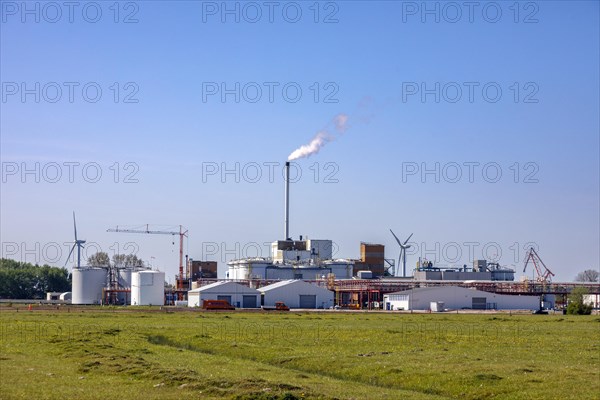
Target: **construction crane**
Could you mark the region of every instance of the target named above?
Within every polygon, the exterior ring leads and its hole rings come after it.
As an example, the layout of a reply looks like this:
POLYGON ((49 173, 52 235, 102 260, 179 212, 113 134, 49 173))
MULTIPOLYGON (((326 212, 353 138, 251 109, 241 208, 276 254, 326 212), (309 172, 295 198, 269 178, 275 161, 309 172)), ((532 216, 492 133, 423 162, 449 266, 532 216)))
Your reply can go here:
POLYGON ((177 281, 178 300, 182 300, 183 296, 184 284, 183 261, 183 245, 184 237, 188 237, 188 230, 181 225, 179 225, 179 231, 172 231, 155 229, 151 229, 149 224, 144 224, 145 229, 119 228, 119 226, 113 229, 108 229, 107 232, 129 233, 150 234, 175 235, 179 235, 179 273, 177 281))
POLYGON ((525 273, 527 267, 530 261, 533 263, 537 275, 536 280, 542 283, 549 283, 552 275, 553 277, 555 274, 547 268, 533 247, 528 250, 526 257, 525 263, 523 271, 525 273))

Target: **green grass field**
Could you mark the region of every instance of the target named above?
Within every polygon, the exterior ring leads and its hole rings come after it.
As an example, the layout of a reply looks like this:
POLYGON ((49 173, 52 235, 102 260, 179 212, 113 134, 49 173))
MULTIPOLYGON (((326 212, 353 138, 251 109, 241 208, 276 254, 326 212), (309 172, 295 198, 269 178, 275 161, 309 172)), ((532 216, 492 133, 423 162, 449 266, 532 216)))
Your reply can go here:
POLYGON ((120 398, 196 398, 283 399, 313 398, 332 399, 600 399, 600 316, 478 314, 409 314, 332 312, 290 313, 169 311, 98 308, 27 311, 22 305, 17 313, 14 305, 0 310, 0 399, 86 398, 97 399, 120 398))

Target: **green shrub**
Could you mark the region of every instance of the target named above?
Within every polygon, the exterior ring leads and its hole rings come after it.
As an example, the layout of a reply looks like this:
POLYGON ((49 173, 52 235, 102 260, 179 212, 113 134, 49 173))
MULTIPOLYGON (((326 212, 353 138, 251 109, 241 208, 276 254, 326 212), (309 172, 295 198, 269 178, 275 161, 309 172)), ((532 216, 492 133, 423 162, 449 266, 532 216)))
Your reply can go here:
POLYGON ((592 305, 584 303, 583 296, 588 292, 583 288, 576 288, 572 290, 569 296, 569 302, 567 308, 567 314, 572 315, 590 315, 592 310, 592 305))
POLYGON ((574 315, 590 315, 592 311, 592 306, 578 301, 573 301, 568 304, 567 309, 567 314, 574 315))

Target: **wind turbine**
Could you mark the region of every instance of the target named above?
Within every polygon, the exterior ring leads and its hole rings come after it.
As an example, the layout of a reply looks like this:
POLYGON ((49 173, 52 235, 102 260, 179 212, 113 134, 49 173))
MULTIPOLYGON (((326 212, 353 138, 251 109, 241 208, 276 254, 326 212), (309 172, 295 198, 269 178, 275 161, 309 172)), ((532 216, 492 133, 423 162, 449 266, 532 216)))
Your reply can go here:
POLYGON ((66 266, 76 246, 77 248, 77 268, 81 267, 80 263, 81 257, 81 250, 84 246, 82 245, 87 242, 84 240, 79 240, 77 237, 77 232, 76 225, 75 214, 73 211, 74 231, 75 241, 73 245, 65 263, 65 267, 66 266))
POLYGON ((406 250, 411 247, 411 245, 407 245, 408 241, 409 241, 413 234, 413 233, 406 239, 404 243, 401 242, 391 229, 390 230, 390 231, 399 245, 400 247, 400 253, 398 259, 398 266, 399 268, 402 261, 403 273, 403 277, 406 277, 406 250))

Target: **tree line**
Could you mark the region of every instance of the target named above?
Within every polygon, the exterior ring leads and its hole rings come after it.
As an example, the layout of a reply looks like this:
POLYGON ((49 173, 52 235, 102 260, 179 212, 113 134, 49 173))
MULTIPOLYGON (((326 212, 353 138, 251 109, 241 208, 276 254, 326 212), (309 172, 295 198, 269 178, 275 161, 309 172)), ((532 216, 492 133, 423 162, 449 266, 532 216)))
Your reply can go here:
POLYGON ((46 292, 66 292, 71 290, 71 277, 67 269, 45 265, 39 265, 2 258, 0 261, 0 298, 17 299, 46 299, 46 292))

